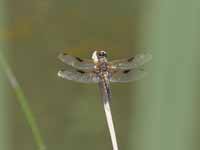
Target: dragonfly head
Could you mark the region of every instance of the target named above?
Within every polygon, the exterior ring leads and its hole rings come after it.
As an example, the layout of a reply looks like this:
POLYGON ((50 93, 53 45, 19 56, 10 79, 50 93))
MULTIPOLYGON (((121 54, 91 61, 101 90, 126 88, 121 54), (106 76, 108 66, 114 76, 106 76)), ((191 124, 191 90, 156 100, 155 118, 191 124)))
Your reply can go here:
POLYGON ((92 58, 94 62, 105 61, 106 61, 107 55, 108 54, 104 51, 94 51, 92 55, 92 58))

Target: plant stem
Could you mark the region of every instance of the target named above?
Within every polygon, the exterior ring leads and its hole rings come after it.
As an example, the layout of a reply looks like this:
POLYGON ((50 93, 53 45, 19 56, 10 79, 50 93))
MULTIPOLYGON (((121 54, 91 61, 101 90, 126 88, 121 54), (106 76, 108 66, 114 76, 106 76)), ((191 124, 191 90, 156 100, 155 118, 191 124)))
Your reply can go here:
POLYGON ((39 150, 44 150, 46 149, 40 132, 35 120, 35 118, 32 111, 31 110, 29 105, 28 102, 27 98, 25 96, 23 91, 18 82, 16 78, 12 72, 9 66, 6 62, 1 52, 0 55, 0 64, 2 67, 15 93, 22 110, 24 112, 25 116, 26 119, 32 131, 33 136, 35 140, 39 150))

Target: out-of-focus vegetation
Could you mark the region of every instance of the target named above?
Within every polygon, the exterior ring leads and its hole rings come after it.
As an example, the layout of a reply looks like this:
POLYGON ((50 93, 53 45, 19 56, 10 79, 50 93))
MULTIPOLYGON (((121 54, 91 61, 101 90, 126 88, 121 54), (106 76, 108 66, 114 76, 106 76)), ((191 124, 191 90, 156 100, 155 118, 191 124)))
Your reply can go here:
MULTIPOLYGON (((194 0, 190 1, 173 0, 165 1, 147 1, 142 0, 110 1, 55 1, 51 0, 21 1, 8 0, 1 2, 0 25, 0 49, 7 54, 5 58, 28 100, 27 102, 30 106, 48 150, 61 149, 79 149, 94 150, 112 149, 110 138, 98 90, 96 84, 86 85, 64 80, 57 77, 57 71, 65 67, 57 58, 58 53, 65 51, 70 54, 85 58, 89 58, 94 48, 108 50, 109 58, 123 58, 142 52, 151 52, 154 60, 144 68, 149 72, 148 76, 142 80, 133 83, 112 85, 112 110, 120 149, 127 150, 194 150, 199 149, 198 141, 199 133, 198 107, 199 93, 199 44, 198 40, 200 31, 199 26, 199 2, 194 0)), ((0 128, 1 134, 1 142, 0 149, 9 150, 34 150, 38 149, 28 123, 18 101, 14 91, 11 87, 1 67, 0 74, 1 124, 0 128)))
POLYGON ((1 69, 5 74, 10 85, 15 94, 21 109, 23 112, 27 121, 28 125, 29 125, 32 132, 33 137, 39 150, 45 150, 45 146, 39 130, 35 121, 34 115, 33 114, 28 103, 28 99, 26 97, 23 92, 23 90, 20 86, 15 76, 11 70, 10 66, 7 63, 5 59, 5 57, 1 51, 0 58, 0 64, 2 69, 1 69))

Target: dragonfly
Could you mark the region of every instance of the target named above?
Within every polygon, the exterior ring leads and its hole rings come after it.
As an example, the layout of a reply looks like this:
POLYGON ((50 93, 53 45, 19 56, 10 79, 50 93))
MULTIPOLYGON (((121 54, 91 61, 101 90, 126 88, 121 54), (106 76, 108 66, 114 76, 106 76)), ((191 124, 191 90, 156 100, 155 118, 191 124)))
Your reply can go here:
POLYGON ((58 57, 60 60, 71 67, 66 69, 62 69, 58 72, 58 76, 65 79, 74 81, 82 83, 97 83, 99 86, 100 93, 103 104, 107 122, 110 133, 113 149, 114 150, 118 150, 118 146, 112 117, 110 105, 111 101, 111 94, 110 83, 125 83, 137 80, 141 78, 147 74, 141 67, 152 59, 152 55, 147 53, 138 54, 137 56, 127 58, 108 61, 106 51, 98 50, 99 51, 94 51, 92 55, 92 59, 84 59, 64 53, 61 53, 58 57))

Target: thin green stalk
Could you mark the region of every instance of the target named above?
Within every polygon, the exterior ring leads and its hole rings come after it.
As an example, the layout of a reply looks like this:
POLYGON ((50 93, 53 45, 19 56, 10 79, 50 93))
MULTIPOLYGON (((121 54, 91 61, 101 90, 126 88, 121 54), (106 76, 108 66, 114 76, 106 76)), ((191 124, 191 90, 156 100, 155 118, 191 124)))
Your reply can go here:
POLYGON ((40 132, 35 120, 33 113, 30 108, 28 102, 27 98, 26 98, 22 89, 16 79, 16 78, 12 72, 9 66, 6 62, 1 52, 0 57, 0 64, 6 75, 15 93, 22 110, 24 112, 25 116, 26 119, 32 131, 33 136, 35 140, 39 150, 44 150, 46 149, 40 132))

